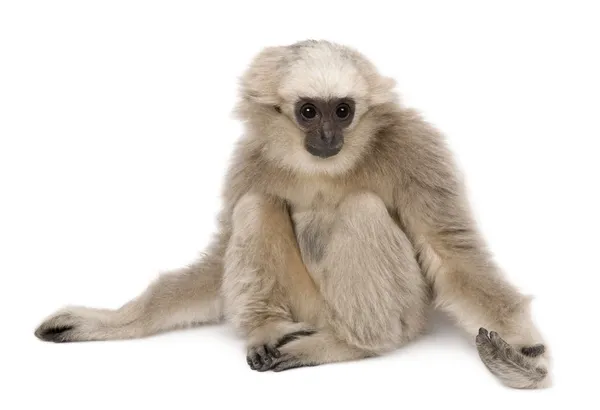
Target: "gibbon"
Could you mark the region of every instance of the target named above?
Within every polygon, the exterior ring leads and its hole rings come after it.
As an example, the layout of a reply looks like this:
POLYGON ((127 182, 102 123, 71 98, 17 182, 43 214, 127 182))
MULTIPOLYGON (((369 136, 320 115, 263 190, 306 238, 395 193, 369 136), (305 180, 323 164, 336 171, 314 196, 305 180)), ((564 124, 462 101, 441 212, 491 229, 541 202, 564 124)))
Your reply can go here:
POLYGON ((428 307, 432 304, 450 314, 473 337, 483 364, 507 386, 518 388, 543 388, 550 384, 548 351, 530 316, 530 299, 506 280, 493 258, 474 220, 461 177, 442 135, 413 109, 402 106, 396 94, 394 80, 383 76, 364 55, 349 47, 327 41, 308 40, 285 46, 266 47, 255 57, 240 80, 240 96, 235 112, 246 128, 235 149, 223 190, 223 208, 218 216, 219 228, 210 247, 190 266, 160 275, 143 293, 117 310, 67 307, 46 318, 34 334, 45 341, 66 342, 136 338, 179 327, 227 320, 247 339, 247 364, 256 371, 275 371, 383 355, 418 337, 425 329, 428 307))

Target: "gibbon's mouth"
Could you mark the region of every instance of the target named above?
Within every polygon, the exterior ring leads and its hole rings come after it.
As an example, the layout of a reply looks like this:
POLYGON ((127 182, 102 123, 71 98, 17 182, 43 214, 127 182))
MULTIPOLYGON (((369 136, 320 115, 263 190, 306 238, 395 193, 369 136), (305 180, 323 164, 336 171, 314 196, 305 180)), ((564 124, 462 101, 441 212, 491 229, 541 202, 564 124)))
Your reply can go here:
POLYGON ((328 146, 322 147, 317 147, 306 143, 306 150, 311 154, 320 158, 328 158, 334 156, 340 152, 343 144, 339 144, 338 146, 326 147, 328 146))

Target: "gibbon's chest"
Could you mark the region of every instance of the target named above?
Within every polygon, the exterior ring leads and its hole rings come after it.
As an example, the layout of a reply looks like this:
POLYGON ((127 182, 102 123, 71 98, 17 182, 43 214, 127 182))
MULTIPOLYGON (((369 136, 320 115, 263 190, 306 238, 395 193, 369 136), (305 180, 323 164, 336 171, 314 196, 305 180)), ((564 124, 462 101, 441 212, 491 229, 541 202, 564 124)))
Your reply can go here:
POLYGON ((327 243, 335 220, 336 210, 339 204, 349 192, 338 184, 314 183, 299 184, 289 191, 286 199, 290 206, 290 211, 297 239, 304 262, 309 267, 318 263, 322 258, 327 247, 327 243))
POLYGON ((319 270, 320 263, 327 250, 332 231, 337 220, 339 204, 343 201, 346 196, 355 191, 368 190, 377 194, 388 204, 391 199, 392 190, 379 187, 351 185, 351 186, 333 183, 311 181, 304 184, 298 184, 290 187, 285 196, 290 208, 291 217, 302 257, 304 262, 312 273, 319 270))
POLYGON ((352 190, 339 185, 323 183, 311 183, 303 185, 296 186, 287 199, 289 204, 292 221, 303 260, 308 269, 314 274, 318 269, 327 249, 332 230, 335 223, 338 206, 352 190))
POLYGON ((336 216, 334 208, 319 208, 317 209, 309 209, 292 212, 292 219, 297 240, 300 250, 302 258, 309 271, 314 274, 317 270, 327 251, 336 216))
POLYGON ((321 210, 334 209, 348 193, 349 189, 343 186, 329 182, 315 181, 306 181, 288 186, 285 195, 287 201, 290 205, 293 211, 321 210))

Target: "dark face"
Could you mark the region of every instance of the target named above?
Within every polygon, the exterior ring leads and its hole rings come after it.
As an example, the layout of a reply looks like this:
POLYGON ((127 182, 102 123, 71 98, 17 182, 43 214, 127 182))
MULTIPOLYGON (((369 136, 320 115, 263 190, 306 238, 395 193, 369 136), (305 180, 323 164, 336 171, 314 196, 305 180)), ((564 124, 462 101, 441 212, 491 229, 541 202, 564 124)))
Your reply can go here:
POLYGON ((335 155, 340 152, 344 142, 344 136, 343 132, 352 122, 354 115, 355 104, 353 100, 348 98, 332 99, 327 101, 316 99, 302 99, 296 103, 294 109, 296 121, 300 127, 305 133, 305 147, 307 151, 313 155, 323 158, 327 158, 335 155))

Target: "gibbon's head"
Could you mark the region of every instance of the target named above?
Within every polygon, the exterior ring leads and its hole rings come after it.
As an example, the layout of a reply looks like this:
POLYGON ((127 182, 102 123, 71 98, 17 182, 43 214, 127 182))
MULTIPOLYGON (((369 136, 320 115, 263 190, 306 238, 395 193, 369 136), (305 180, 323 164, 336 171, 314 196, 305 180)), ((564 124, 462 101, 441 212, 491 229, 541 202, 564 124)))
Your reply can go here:
POLYGON ((396 101, 396 95, 393 90, 395 84, 394 80, 380 75, 374 66, 363 55, 348 47, 326 41, 307 40, 286 46, 266 48, 256 56, 241 79, 241 99, 236 111, 239 117, 249 125, 248 137, 259 143, 262 155, 282 167, 306 174, 339 174, 351 169, 365 150, 373 133, 375 120, 367 115, 371 108, 396 101))

